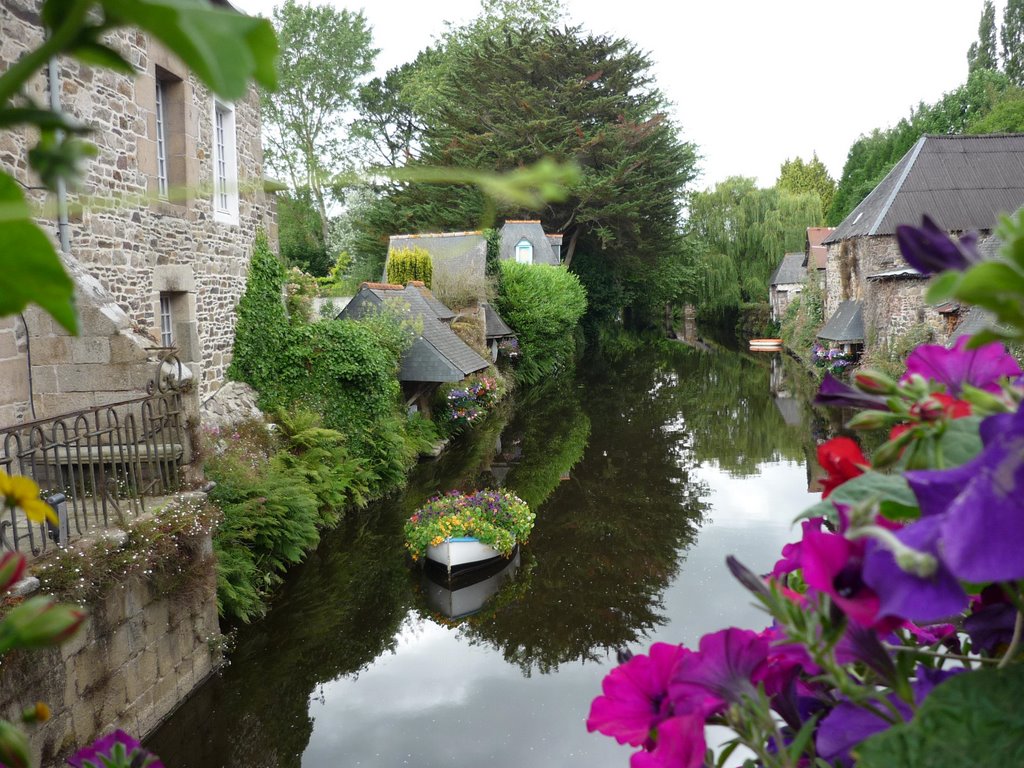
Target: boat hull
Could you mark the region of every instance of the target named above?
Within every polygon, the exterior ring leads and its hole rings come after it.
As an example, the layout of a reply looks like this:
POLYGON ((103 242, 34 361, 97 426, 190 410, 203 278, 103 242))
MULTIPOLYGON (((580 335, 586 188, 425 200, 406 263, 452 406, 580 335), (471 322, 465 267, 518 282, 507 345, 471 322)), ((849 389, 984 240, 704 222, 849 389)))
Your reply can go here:
POLYGON ((428 560, 443 567, 449 572, 483 566, 503 557, 501 553, 472 537, 452 537, 437 545, 428 546, 426 556, 428 560))

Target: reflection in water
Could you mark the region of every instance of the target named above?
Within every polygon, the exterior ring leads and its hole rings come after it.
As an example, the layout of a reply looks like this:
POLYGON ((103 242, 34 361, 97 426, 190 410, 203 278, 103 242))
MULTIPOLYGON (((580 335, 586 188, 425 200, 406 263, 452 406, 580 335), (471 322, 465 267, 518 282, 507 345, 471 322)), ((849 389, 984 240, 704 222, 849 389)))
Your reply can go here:
MULTIPOLYGON (((706 354, 667 342, 644 349, 592 357, 577 372, 502 408, 438 459, 418 466, 405 493, 377 504, 327 535, 310 560, 291 574, 265 621, 241 629, 230 666, 205 686, 150 741, 149 746, 177 767, 365 765, 386 768, 404 761, 421 766, 624 765, 627 758, 607 739, 588 739, 581 725, 614 648, 640 649, 651 637, 683 636, 680 624, 723 610, 718 601, 728 577, 723 567, 713 579, 689 571, 685 555, 699 537, 710 553, 719 530, 700 532, 714 498, 716 527, 726 522, 722 506, 730 489, 756 495, 758 479, 771 461, 803 459, 807 428, 789 427, 772 401, 769 361, 727 352, 706 354), (476 590, 436 592, 404 558, 402 521, 435 492, 503 485, 525 498, 537 514, 536 528, 520 559, 476 590)), ((741 532, 762 547, 756 518, 741 532)), ((691 558, 703 564, 702 549, 691 558)))
MULTIPOLYGON (((490 567, 482 568, 471 573, 450 577, 438 568, 424 567, 420 583, 428 613, 436 619, 457 621, 479 614, 504 586, 513 581, 521 563, 521 551, 518 547, 510 560, 501 559, 490 567)), ((527 580, 521 579, 518 586, 525 584, 527 580)), ((507 601, 493 601, 503 603, 507 601)))

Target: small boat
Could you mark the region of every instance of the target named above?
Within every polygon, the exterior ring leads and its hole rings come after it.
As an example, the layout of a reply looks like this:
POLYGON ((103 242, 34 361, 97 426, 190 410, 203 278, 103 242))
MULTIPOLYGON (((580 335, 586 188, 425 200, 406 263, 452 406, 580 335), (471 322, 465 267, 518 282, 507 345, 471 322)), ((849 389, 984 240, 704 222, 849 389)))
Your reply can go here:
POLYGON ((437 546, 432 545, 427 548, 426 556, 428 560, 445 568, 449 574, 455 571, 462 571, 486 565, 498 559, 507 559, 498 551, 482 543, 474 537, 450 537, 437 546))
POLYGON ((783 344, 782 339, 774 338, 762 338, 758 339, 751 339, 749 342, 749 346, 751 350, 776 351, 783 349, 783 344))

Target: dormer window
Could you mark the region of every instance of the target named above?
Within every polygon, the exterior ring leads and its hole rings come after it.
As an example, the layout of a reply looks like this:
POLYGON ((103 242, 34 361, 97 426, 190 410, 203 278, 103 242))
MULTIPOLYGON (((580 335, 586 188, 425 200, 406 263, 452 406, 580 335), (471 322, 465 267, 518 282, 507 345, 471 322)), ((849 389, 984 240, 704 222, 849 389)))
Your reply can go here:
POLYGON ((516 244, 515 251, 515 258, 517 263, 529 264, 533 264, 533 245, 525 237, 516 244))

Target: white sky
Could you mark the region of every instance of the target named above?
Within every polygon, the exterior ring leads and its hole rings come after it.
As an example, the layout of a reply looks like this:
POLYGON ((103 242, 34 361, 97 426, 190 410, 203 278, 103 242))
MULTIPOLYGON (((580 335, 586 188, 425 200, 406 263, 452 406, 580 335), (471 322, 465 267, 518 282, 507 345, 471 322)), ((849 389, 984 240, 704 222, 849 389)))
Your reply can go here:
MULTIPOLYGON (((626 37, 652 56, 656 83, 675 105, 675 117, 686 139, 696 143, 703 158, 697 188, 707 187, 731 175, 755 176, 763 187, 774 183, 783 160, 799 155, 808 160, 815 150, 835 178, 839 177, 850 145, 862 134, 894 124, 920 101, 931 102, 966 80, 966 50, 975 39, 983 0, 646 0, 565 0, 570 22, 596 33, 626 37)), ((461 24, 478 13, 478 0, 374 0, 368 3, 331 0, 337 7, 362 8, 373 28, 379 73, 410 60, 442 31, 446 20, 461 24)), ((269 15, 275 0, 232 0, 246 12, 269 15)), ((996 20, 999 25, 1005 0, 996 0, 996 20)))

